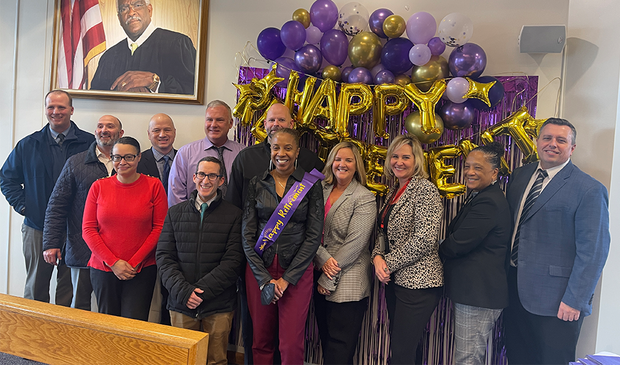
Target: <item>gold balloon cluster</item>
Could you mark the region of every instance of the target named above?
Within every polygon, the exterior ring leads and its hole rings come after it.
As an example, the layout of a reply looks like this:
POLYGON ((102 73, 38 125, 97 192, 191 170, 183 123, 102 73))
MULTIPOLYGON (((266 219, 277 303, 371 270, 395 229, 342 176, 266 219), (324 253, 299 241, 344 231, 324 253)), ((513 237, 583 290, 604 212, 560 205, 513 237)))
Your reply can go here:
MULTIPOLYGON (((434 143, 443 133, 443 121, 435 112, 435 107, 446 89, 446 82, 443 78, 433 80, 428 88, 424 89, 414 82, 378 85, 372 90, 370 86, 363 84, 336 83, 335 70, 333 77, 324 78, 319 86, 315 88, 318 79, 309 75, 306 79, 303 90, 299 91, 299 73, 291 70, 284 103, 291 110, 298 109, 295 118, 299 131, 312 133, 320 142, 319 157, 325 159, 333 146, 342 141, 349 141, 358 145, 365 163, 368 187, 377 194, 384 195, 388 187, 374 181, 383 175, 383 164, 379 162, 386 159, 387 148, 367 143, 350 137, 347 130, 350 115, 361 115, 372 108, 374 114, 373 125, 375 136, 382 138, 391 137, 385 132, 387 116, 401 115, 412 102, 418 110, 410 113, 404 121, 407 131, 417 136, 423 144, 434 143), (316 123, 317 117, 326 120, 327 124, 324 128, 316 123)), ((270 92, 276 84, 284 79, 275 75, 275 64, 269 74, 261 79, 253 78, 249 84, 235 84, 240 93, 239 101, 233 109, 233 114, 244 125, 251 125, 251 132, 259 143, 267 136, 262 124, 266 117, 266 110, 279 100, 270 92), (258 119, 253 118, 260 110, 262 114, 258 119)), ((510 135, 524 155, 524 162, 534 161, 538 158, 533 140, 537 136, 544 119, 533 119, 525 106, 507 118, 483 132, 480 137, 485 144, 492 142, 496 136, 510 135)), ((447 181, 455 174, 455 167, 445 161, 466 155, 477 146, 469 140, 461 140, 458 145, 448 145, 432 148, 426 153, 427 165, 431 181, 436 184, 443 197, 452 198, 466 192, 465 185, 447 181)), ((489 104, 488 92, 493 83, 479 83, 468 78, 469 84, 468 97, 477 98, 489 104)), ((415 79, 429 82, 432 73, 443 72, 441 59, 436 59, 435 63, 417 75, 415 79)), ((509 173, 508 164, 503 159, 501 173, 509 173)))

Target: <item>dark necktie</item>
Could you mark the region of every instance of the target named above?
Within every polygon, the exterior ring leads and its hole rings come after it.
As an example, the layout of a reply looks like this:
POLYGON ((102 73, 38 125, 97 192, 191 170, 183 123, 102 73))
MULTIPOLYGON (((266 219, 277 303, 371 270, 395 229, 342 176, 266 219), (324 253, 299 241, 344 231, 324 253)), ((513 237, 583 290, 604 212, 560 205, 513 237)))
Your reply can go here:
POLYGON ((170 157, 166 155, 164 157, 163 155, 164 162, 163 171, 162 182, 167 195, 168 192, 168 182, 170 170, 170 157))
POLYGON ((201 224, 204 218, 205 212, 207 210, 208 206, 208 204, 206 203, 202 203, 201 206, 201 224))
POLYGON ((217 149, 218 155, 218 159, 221 161, 222 165, 222 169, 224 180, 224 185, 228 184, 227 183, 227 176, 225 162, 223 156, 223 152, 225 148, 226 147, 220 146, 222 147, 214 147, 217 149))
POLYGON ((477 191, 472 191, 463 203, 463 206, 467 205, 468 203, 472 201, 475 196, 478 195, 479 192, 477 191))
POLYGON ((524 203, 516 233, 511 254, 511 261, 518 267, 518 249, 520 233, 521 226, 534 204, 541 192, 544 179, 548 176, 547 172, 541 169, 537 169, 538 175, 528 194, 524 203))
POLYGON ((57 142, 60 147, 62 147, 63 143, 65 139, 66 138, 64 134, 60 133, 57 137, 58 141, 57 142))

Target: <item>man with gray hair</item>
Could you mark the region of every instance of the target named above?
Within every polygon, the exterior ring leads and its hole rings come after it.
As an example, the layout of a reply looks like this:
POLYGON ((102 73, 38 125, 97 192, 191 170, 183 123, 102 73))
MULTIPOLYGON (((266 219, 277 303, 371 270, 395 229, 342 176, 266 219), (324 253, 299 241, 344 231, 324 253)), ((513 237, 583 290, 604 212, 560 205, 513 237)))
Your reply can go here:
POLYGON ((196 50, 190 38, 184 34, 160 28, 156 28, 151 21, 153 10, 150 0, 117 0, 117 14, 120 24, 128 36, 106 51, 101 58, 91 84, 91 90, 109 90, 125 92, 166 93, 181 94, 194 94, 196 50))
POLYGON ((203 139, 189 143, 178 150, 171 168, 168 185, 168 202, 170 207, 188 199, 195 187, 192 182, 198 161, 210 155, 217 158, 224 163, 224 183, 220 188, 225 196, 233 162, 238 154, 245 146, 228 138, 228 133, 233 125, 233 121, 231 109, 225 102, 218 100, 209 102, 206 109, 204 130, 206 135, 203 139))
POLYGON ((46 210, 43 234, 43 255, 46 262, 52 265, 57 265, 62 258, 61 251, 64 247, 65 264, 71 268, 71 280, 73 288, 73 299, 70 307, 86 310, 91 310, 91 298, 92 288, 88 264, 91 254, 90 250, 82 237, 82 220, 86 199, 90 188, 93 182, 101 178, 107 177, 113 174, 113 165, 110 157, 113 145, 124 133, 120 119, 110 115, 104 115, 98 121, 95 131, 95 140, 86 151, 77 154, 69 158, 65 164, 55 185, 46 210))

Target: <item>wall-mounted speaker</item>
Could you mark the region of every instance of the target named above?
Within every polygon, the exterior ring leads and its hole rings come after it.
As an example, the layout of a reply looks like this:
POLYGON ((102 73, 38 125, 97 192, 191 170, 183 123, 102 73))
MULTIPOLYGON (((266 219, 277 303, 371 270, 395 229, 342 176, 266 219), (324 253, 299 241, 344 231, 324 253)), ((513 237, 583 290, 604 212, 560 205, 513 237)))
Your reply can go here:
POLYGON ((566 40, 566 26, 562 25, 530 26, 524 25, 521 30, 519 41, 520 53, 559 53, 563 50, 566 40))

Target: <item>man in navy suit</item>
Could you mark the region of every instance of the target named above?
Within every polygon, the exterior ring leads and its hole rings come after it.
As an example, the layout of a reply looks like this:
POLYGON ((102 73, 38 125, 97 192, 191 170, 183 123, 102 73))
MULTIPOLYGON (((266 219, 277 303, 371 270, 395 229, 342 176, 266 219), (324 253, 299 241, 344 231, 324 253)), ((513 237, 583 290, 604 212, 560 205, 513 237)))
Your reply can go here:
POLYGON ((159 178, 162 182, 167 192, 168 177, 170 170, 176 151, 173 147, 176 135, 176 130, 173 121, 170 116, 160 113, 153 116, 149 122, 147 133, 149 139, 151 143, 152 147, 142 152, 141 160, 138 165, 137 172, 159 178))
POLYGON ((551 117, 542 125, 537 141, 538 162, 528 164, 515 170, 509 180, 507 195, 514 221, 509 273, 509 285, 510 305, 505 311, 506 345, 509 364, 565 364, 575 360, 575 350, 583 318, 591 313, 593 294, 608 254, 610 242, 608 200, 607 190, 603 185, 572 164, 570 157, 576 146, 576 131, 574 126, 566 120, 551 117))

